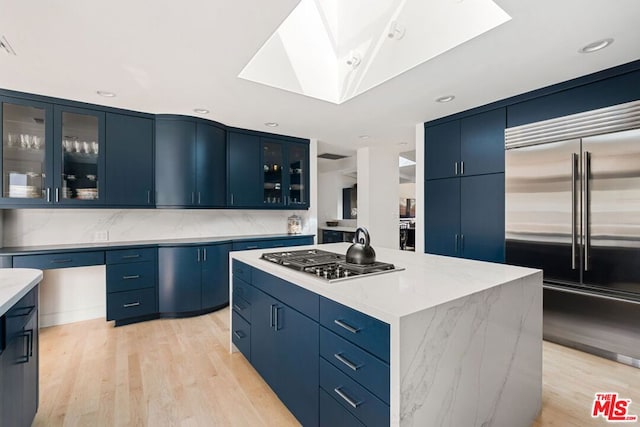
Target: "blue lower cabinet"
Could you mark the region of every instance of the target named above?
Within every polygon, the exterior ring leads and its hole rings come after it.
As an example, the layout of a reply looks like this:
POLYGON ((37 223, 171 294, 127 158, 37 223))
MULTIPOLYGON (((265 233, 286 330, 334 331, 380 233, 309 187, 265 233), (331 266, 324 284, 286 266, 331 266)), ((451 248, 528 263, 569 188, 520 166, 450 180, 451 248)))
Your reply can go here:
POLYGON ((255 289, 252 296, 251 307, 251 363, 300 423, 305 426, 318 426, 318 395, 319 325, 314 321, 265 293, 255 289))
POLYGON ((202 248, 202 258, 201 265, 202 271, 201 282, 202 286, 201 291, 201 309, 205 310, 222 307, 229 304, 229 266, 228 255, 232 248, 232 244, 221 244, 207 246, 202 248))
POLYGON ((460 220, 461 216, 460 207, 460 177, 425 181, 425 253, 448 256, 461 256, 460 241, 460 220))
POLYGON ((38 320, 38 291, 37 287, 32 290, 8 311, 3 317, 4 330, 0 333, 5 335, 4 349, 0 354, 0 426, 23 427, 31 426, 38 408, 39 393, 38 384, 39 347, 38 320))
POLYGON ((320 389, 320 400, 319 404, 320 416, 320 420, 319 425, 322 427, 366 427, 359 420, 333 398, 328 393, 322 389, 320 389))
POLYGON ((184 247, 162 247, 158 249, 159 305, 159 312, 165 314, 177 314, 195 312, 201 310, 201 255, 199 247, 191 246, 184 247))
POLYGON ((344 241, 344 237, 343 232, 332 230, 322 230, 322 243, 337 243, 342 242, 344 241))
POLYGON ((324 359, 320 359, 320 387, 336 400, 342 407, 348 411, 366 426, 374 427, 377 426, 388 426, 390 421, 390 413, 389 406, 375 396, 359 384, 343 373, 324 359))
POLYGON ((71 252, 54 254, 34 255, 21 255, 13 257, 13 268, 33 268, 42 270, 53 269, 100 265, 105 264, 105 258, 104 251, 99 251, 95 252, 71 252))
POLYGON ((141 262, 139 263, 129 263, 123 264, 107 265, 106 271, 107 281, 107 293, 147 288, 156 288, 156 272, 157 268, 155 262, 141 262))

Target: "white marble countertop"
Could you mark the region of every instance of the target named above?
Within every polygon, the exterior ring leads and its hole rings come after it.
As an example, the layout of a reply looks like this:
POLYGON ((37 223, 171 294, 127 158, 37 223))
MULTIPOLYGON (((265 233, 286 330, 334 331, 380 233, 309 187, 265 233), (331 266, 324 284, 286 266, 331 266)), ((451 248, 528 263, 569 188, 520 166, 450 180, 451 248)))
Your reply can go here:
POLYGON ((43 274, 41 270, 29 269, 0 269, 0 316, 4 315, 5 313, 42 280, 43 274))
MULTIPOLYGON (((321 295, 365 313, 390 324, 398 322, 402 318, 453 300, 532 275, 543 274, 540 270, 448 257, 380 248, 376 248, 377 260, 392 263, 397 267, 402 267, 406 270, 332 283, 328 283, 322 279, 303 273, 260 259, 260 254, 270 251, 265 249, 230 253, 233 258, 255 267, 321 295)), ((335 243, 312 246, 299 246, 290 249, 295 250, 315 247, 326 250, 345 254, 350 243, 335 243)))

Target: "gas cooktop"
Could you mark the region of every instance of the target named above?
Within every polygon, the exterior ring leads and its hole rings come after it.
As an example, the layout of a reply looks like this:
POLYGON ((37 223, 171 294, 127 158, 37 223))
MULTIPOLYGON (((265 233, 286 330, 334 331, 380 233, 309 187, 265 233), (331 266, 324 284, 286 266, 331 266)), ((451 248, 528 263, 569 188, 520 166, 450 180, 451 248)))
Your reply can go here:
POLYGON ((263 253, 261 258, 268 261, 327 280, 329 283, 360 277, 405 270, 402 268, 397 268, 393 264, 381 262, 376 262, 372 264, 363 265, 350 263, 346 262, 345 255, 317 249, 294 251, 263 253))

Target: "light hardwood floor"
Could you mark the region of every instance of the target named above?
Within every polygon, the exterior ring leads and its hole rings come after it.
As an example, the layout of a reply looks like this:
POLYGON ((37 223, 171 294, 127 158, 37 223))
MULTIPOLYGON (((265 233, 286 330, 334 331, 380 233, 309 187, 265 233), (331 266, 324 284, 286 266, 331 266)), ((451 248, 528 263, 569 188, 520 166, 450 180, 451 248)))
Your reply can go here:
MULTIPOLYGON (((33 426, 294 426, 298 423, 241 355, 228 353, 229 327, 229 310, 225 309, 211 314, 187 319, 157 320, 117 328, 101 319, 41 329, 40 334, 40 406, 33 426)), ((616 391, 623 397, 632 399, 631 413, 640 415, 640 370, 553 344, 544 342, 544 385, 542 414, 533 426, 601 426, 607 424, 603 419, 591 420, 590 411, 594 393, 604 391, 616 391)))

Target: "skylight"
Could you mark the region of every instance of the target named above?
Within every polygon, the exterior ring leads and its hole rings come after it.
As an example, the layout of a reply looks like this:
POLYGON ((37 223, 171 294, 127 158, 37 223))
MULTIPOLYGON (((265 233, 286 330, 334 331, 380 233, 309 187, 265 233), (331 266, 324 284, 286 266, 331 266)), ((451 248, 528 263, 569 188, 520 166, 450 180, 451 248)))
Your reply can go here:
POLYGON ((511 19, 504 11, 491 0, 301 0, 299 4, 266 42, 240 73, 241 78, 338 104, 342 103, 390 79, 511 19))
POLYGON ((417 163, 414 161, 401 156, 399 156, 399 167, 405 167, 414 165, 417 163))

